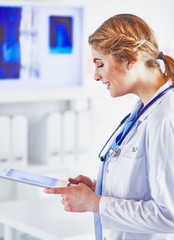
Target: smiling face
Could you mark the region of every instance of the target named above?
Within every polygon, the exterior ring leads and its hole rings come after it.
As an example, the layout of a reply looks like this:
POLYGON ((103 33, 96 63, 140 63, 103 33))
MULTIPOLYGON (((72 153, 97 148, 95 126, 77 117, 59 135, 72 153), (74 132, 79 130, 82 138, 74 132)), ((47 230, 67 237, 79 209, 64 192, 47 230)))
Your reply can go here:
POLYGON ((117 61, 115 57, 110 54, 108 55, 104 55, 97 51, 92 47, 92 55, 93 61, 95 65, 95 70, 94 79, 97 81, 102 81, 103 84, 106 84, 107 88, 109 91, 111 96, 114 97, 122 96, 126 94, 134 92, 133 91, 135 82, 134 81, 133 74, 131 73, 134 63, 126 61, 125 62, 121 62, 117 61))

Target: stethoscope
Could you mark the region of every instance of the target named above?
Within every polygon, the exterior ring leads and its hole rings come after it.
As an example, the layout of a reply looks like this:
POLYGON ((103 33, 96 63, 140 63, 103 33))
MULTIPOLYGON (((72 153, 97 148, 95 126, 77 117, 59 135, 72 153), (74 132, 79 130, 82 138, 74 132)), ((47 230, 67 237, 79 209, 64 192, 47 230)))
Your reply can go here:
POLYGON ((130 113, 123 119, 115 130, 109 138, 103 147, 98 156, 99 157, 101 161, 105 161, 107 154, 109 158, 110 156, 114 157, 115 159, 118 158, 121 152, 121 148, 120 147, 122 143, 133 127, 142 114, 155 102, 169 91, 174 87, 174 85, 171 85, 171 86, 167 88, 155 97, 143 108, 139 112, 133 120, 129 127, 121 137, 117 143, 117 145, 115 149, 113 149, 111 148, 112 144, 115 139, 116 132, 117 132, 120 127, 124 124, 129 117, 130 115, 130 113))

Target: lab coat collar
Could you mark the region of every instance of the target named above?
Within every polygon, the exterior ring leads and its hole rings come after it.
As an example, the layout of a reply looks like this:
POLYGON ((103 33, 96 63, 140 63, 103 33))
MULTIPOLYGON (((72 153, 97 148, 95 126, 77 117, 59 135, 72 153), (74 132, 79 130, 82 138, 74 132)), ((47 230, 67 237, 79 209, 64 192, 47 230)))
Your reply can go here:
MULTIPOLYGON (((143 121, 153 110, 166 96, 167 95, 171 93, 171 92, 172 91, 168 92, 164 95, 161 97, 150 106, 140 117, 137 122, 138 123, 139 121, 139 123, 143 121)), ((171 81, 167 81, 164 85, 159 88, 158 90, 153 96, 150 101, 163 91, 167 88, 172 85, 172 82, 171 81)), ((142 105, 142 101, 140 100, 138 100, 136 104, 136 106, 140 106, 141 103, 142 105)))

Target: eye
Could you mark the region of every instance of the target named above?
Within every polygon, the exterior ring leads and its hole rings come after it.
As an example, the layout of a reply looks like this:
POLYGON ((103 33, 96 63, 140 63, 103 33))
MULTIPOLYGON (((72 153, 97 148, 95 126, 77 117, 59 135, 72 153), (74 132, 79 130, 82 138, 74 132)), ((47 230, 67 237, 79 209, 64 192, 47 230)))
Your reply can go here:
POLYGON ((105 65, 103 64, 101 64, 97 66, 97 68, 101 68, 105 65))

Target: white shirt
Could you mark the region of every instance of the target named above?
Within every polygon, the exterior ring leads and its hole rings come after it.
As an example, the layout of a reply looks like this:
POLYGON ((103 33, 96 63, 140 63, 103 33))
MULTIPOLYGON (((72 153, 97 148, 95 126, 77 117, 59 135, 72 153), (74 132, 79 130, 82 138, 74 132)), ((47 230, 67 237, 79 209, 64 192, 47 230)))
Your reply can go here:
MULTIPOLYGON (((145 111, 138 120, 134 129, 130 132, 121 145, 121 152, 118 159, 110 158, 105 165, 103 179, 102 195, 99 207, 103 230, 103 239, 110 240, 174 240, 174 90, 170 90, 145 111)), ((154 97, 169 86, 168 82, 160 88, 154 97)))

